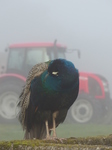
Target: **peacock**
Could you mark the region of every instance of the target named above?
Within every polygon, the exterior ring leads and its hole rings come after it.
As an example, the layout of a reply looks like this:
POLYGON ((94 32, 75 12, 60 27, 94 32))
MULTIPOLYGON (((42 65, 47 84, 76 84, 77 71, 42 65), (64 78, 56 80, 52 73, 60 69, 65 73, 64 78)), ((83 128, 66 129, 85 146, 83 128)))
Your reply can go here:
POLYGON ((18 106, 20 109, 19 116, 19 120, 22 126, 25 131, 24 139, 57 139, 56 128, 60 123, 63 123, 66 117, 67 113, 69 109, 76 99, 78 95, 79 89, 79 75, 78 70, 77 70, 72 62, 65 59, 57 59, 38 64, 35 65, 30 71, 27 78, 25 86, 23 88, 19 101, 18 106), (52 136, 51 137, 51 132, 53 132, 52 136))

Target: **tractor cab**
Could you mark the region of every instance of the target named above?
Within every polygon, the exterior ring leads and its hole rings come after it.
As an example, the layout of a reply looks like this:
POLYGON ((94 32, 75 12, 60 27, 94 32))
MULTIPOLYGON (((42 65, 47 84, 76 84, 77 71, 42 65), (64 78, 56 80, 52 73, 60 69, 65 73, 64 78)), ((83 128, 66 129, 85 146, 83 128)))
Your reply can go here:
POLYGON ((33 66, 38 63, 44 62, 58 58, 65 58, 66 47, 59 44, 54 45, 53 43, 29 43, 27 44, 16 44, 10 45, 8 50, 9 52, 7 64, 7 68, 6 72, 9 73, 15 73, 20 74, 24 76, 27 76, 28 73, 33 66))

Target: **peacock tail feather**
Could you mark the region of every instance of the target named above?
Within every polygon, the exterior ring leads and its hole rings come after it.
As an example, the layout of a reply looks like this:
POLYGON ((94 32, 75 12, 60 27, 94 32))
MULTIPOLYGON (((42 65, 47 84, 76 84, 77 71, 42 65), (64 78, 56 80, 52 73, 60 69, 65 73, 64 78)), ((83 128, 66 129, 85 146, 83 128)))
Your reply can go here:
POLYGON ((27 128, 23 125, 26 125, 24 124, 25 118, 25 112, 28 107, 30 100, 30 88, 31 82, 34 78, 40 76, 47 68, 48 70, 48 65, 50 61, 46 63, 44 63, 36 64, 30 71, 26 80, 26 85, 24 87, 22 92, 20 96, 20 101, 18 105, 19 105, 20 108, 21 106, 21 110, 19 115, 19 119, 23 127, 23 129, 27 128))

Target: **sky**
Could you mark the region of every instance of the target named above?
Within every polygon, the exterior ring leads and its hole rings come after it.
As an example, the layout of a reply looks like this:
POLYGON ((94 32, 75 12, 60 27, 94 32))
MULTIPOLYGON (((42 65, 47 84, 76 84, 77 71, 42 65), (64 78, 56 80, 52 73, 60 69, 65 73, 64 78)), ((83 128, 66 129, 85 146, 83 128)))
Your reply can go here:
POLYGON ((13 43, 28 42, 53 42, 56 38, 60 44, 61 43, 65 45, 69 48, 75 48, 80 49, 81 53, 81 57, 82 58, 78 59, 75 52, 71 54, 66 54, 67 58, 74 62, 75 66, 79 69, 79 71, 91 72, 103 75, 109 81, 111 96, 112 94, 112 71, 111 67, 112 61, 111 57, 112 57, 112 0, 18 0, 9 0, 11 1, 4 0, 0 0, 0 51, 4 51, 4 50, 8 45, 13 43))

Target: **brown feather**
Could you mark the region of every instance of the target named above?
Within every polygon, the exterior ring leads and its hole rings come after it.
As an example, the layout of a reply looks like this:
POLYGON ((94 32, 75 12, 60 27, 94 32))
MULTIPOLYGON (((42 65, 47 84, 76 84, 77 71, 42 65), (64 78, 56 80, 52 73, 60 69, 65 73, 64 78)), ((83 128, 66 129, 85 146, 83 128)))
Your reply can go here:
POLYGON ((18 105, 21 109, 19 116, 19 119, 23 127, 24 130, 26 127, 24 123, 25 119, 25 114, 26 110, 28 107, 30 100, 30 86, 31 82, 34 78, 39 76, 48 68, 48 64, 44 63, 39 63, 41 64, 36 64, 30 71, 29 73, 26 81, 26 85, 24 87, 22 92, 20 96, 20 101, 18 105))

